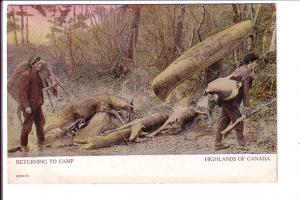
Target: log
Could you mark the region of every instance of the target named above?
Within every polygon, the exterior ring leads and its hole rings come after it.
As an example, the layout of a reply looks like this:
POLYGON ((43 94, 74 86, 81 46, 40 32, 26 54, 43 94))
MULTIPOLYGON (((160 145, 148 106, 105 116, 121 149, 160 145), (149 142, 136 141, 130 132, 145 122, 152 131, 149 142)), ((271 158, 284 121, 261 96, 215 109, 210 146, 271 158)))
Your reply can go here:
POLYGON ((190 49, 185 52, 172 63, 166 69, 153 79, 152 83, 152 87, 155 94, 164 102, 168 96, 173 89, 179 84, 196 73, 201 71, 208 67, 225 56, 225 54, 237 47, 240 43, 244 41, 252 32, 253 28, 253 23, 249 20, 247 20, 234 25, 220 32, 209 37, 203 41, 197 44, 190 49))

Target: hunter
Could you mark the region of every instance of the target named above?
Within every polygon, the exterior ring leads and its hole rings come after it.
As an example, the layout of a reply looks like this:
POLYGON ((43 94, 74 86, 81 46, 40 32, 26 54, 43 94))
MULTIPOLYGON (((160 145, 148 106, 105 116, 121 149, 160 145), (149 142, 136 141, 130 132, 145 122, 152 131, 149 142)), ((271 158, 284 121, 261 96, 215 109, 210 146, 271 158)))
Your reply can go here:
POLYGON ((45 145, 45 141, 44 130, 45 120, 44 115, 42 110, 42 106, 44 102, 44 100, 42 88, 43 88, 41 80, 38 73, 41 69, 41 58, 37 56, 33 56, 28 59, 28 64, 30 67, 26 71, 22 73, 18 83, 19 96, 20 102, 20 107, 23 114, 22 126, 21 133, 20 141, 21 145, 21 151, 25 152, 29 151, 28 144, 28 136, 32 129, 33 121, 36 128, 36 132, 39 146, 42 147, 45 145))
MULTIPOLYGON (((239 84, 239 88, 237 88, 236 93, 234 97, 227 100, 222 99, 217 93, 212 93, 209 95, 213 95, 213 98, 210 98, 210 102, 212 99, 216 100, 217 105, 222 108, 221 114, 218 120, 215 142, 214 146, 215 150, 219 150, 228 148, 230 146, 222 144, 222 136, 221 131, 225 129, 231 122, 234 123, 238 118, 242 116, 239 107, 242 101, 244 105, 244 114, 248 119, 251 114, 250 103, 249 88, 251 87, 254 76, 253 72, 256 65, 256 61, 259 57, 254 53, 249 53, 245 55, 243 60, 242 65, 235 69, 233 73, 226 78, 228 78, 235 81, 239 84)), ((244 131, 244 122, 239 122, 235 127, 236 134, 237 138, 237 142, 240 147, 244 147, 245 143, 243 131, 244 131)))

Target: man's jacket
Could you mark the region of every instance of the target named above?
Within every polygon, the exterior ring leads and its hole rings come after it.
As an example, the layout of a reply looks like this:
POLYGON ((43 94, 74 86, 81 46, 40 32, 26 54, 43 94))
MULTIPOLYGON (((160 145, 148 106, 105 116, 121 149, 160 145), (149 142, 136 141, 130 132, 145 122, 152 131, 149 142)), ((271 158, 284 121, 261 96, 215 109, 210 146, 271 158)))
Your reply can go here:
POLYGON ((22 74, 19 80, 18 86, 19 90, 19 100, 20 98, 21 109, 23 110, 27 107, 32 107, 30 108, 34 111, 38 109, 44 102, 42 87, 42 83, 37 73, 35 73, 31 68, 23 73, 22 74))

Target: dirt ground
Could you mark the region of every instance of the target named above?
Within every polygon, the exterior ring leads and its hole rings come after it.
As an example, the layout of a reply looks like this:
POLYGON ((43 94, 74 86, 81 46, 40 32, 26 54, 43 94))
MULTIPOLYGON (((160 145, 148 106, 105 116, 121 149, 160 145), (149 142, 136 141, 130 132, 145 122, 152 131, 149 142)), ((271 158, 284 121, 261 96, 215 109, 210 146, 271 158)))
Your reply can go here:
MULTIPOLYGON (((214 114, 214 120, 210 122, 206 120, 197 119, 191 124, 187 125, 185 130, 176 135, 159 135, 152 138, 142 138, 137 142, 126 142, 110 147, 93 150, 87 150, 81 149, 77 146, 69 146, 73 139, 66 139, 59 141, 54 145, 42 150, 38 149, 34 125, 32 132, 29 136, 29 142, 30 152, 26 153, 20 152, 8 153, 8 157, 47 156, 70 156, 93 155, 147 155, 196 154, 227 154, 250 153, 276 153, 277 147, 276 116, 266 117, 258 115, 246 121, 245 131, 246 147, 241 149, 237 144, 234 131, 224 140, 224 144, 230 145, 230 148, 218 151, 215 151, 213 147, 215 136, 215 126, 219 111, 218 108, 214 114)), ((19 146, 20 131, 21 127, 16 116, 16 104, 12 98, 8 95, 8 148, 19 146)), ((161 111, 161 107, 156 105, 150 90, 146 94, 138 96, 135 101, 136 103, 137 116, 140 117, 146 113, 146 107, 152 111, 161 111)), ((43 108, 46 119, 46 126, 55 120, 56 114, 52 112, 50 105, 46 98, 43 108)), ((71 97, 57 104, 58 111, 64 104, 71 99, 71 97)), ((76 94, 83 92, 79 89, 76 94)), ((121 91, 122 94, 127 92, 121 91)), ((87 93, 87 89, 83 89, 87 93)))
MULTIPOLYGON (((29 139, 30 152, 26 153, 18 152, 12 153, 8 153, 8 157, 39 156, 69 156, 92 155, 134 155, 167 154, 222 154, 245 153, 276 153, 277 149, 277 130, 276 103, 246 121, 245 132, 244 132, 247 143, 246 148, 242 149, 237 146, 234 130, 223 142, 231 147, 225 150, 215 151, 213 147, 215 136, 215 128, 220 109, 216 108, 211 122, 201 119, 197 119, 177 135, 159 135, 152 138, 142 139, 138 143, 132 142, 126 142, 111 147, 94 150, 85 150, 81 149, 77 146, 68 146, 72 141, 69 139, 58 141, 49 148, 42 150, 38 149, 34 125, 29 139)), ((150 113, 170 111, 170 108, 160 101, 153 93, 149 83, 159 72, 154 70, 137 68, 135 72, 124 77, 117 79, 107 72, 103 71, 96 72, 91 70, 85 70, 82 75, 73 80, 66 78, 55 68, 54 72, 60 79, 62 84, 71 96, 67 96, 61 89, 59 93, 61 101, 55 102, 56 112, 53 114, 46 94, 43 108, 46 120, 46 126, 54 122, 58 111, 60 110, 68 103, 79 97, 87 96, 102 93, 109 93, 118 95, 129 99, 133 94, 136 86, 138 93, 134 98, 134 105, 136 113, 136 118, 140 118, 150 113)), ((8 97, 8 112, 7 137, 8 149, 19 146, 21 125, 17 118, 16 111, 16 103, 9 94, 8 97)), ((42 49, 30 49, 8 48, 8 72, 11 73, 16 65, 21 62, 30 55, 38 52, 43 56, 48 55, 48 47, 42 49)), ((191 87, 191 82, 181 84, 183 93, 191 87)), ((199 106, 205 106, 206 102, 199 98, 195 95, 199 106)))

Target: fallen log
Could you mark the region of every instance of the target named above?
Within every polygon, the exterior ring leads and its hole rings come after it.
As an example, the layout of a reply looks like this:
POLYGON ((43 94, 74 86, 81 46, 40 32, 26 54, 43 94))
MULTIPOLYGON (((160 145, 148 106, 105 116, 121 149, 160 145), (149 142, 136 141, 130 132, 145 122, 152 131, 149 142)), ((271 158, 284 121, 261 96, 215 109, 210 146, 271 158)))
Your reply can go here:
POLYGON ((153 79, 152 83, 152 87, 155 94, 164 102, 168 96, 173 89, 179 84, 196 73, 203 70, 214 63, 222 58, 227 53, 235 48, 251 34, 253 29, 253 25, 251 21, 247 20, 234 25, 233 26, 222 31, 209 37, 203 41, 197 44, 190 49, 185 52, 172 63, 166 69, 153 79))

